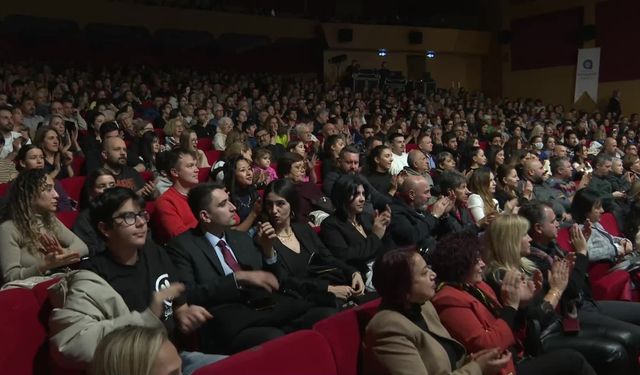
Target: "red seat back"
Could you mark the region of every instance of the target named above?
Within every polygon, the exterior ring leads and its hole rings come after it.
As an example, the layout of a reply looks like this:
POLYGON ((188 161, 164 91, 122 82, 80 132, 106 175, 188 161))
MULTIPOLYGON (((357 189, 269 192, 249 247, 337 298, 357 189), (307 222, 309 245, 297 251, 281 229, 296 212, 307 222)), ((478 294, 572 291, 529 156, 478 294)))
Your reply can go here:
POLYGON ((358 364, 361 342, 361 329, 356 311, 352 309, 342 312, 316 323, 313 327, 314 331, 319 332, 328 342, 331 348, 336 364, 337 373, 340 375, 358 375, 358 364))
POLYGON ((406 151, 407 153, 413 150, 418 148, 418 145, 414 143, 410 143, 406 144, 406 151))
POLYGON ((573 252, 574 250, 570 243, 570 237, 569 228, 562 228, 558 230, 558 233, 556 241, 559 247, 564 250, 566 251, 573 252))
POLYGON ((212 149, 204 152, 209 162, 209 164, 213 166, 221 157, 222 156, 222 152, 218 150, 214 150, 212 149))
POLYGON ((225 375, 229 374, 240 375, 252 375, 256 374, 267 375, 338 375, 329 344, 319 333, 311 330, 301 330, 231 356, 223 360, 202 368, 195 372, 195 375, 225 375))
POLYGON ((197 141, 197 148, 206 152, 212 149, 212 139, 210 138, 199 138, 197 141))
POLYGON ((208 168, 199 168, 198 177, 198 181, 200 182, 204 182, 208 181, 209 178, 210 168, 206 167, 208 168))
POLYGON ((140 175, 145 182, 145 183, 148 182, 153 179, 153 173, 149 171, 143 171, 145 172, 140 172, 140 175))
POLYGON ((9 183, 3 183, 1 184, 0 185, 0 197, 4 196, 7 194, 11 184, 9 183))
POLYGON ((322 183, 322 163, 321 161, 317 161, 314 167, 314 172, 315 170, 317 180, 316 183, 322 183))
POLYGON ((611 212, 607 212, 602 214, 599 223, 604 227, 607 232, 613 236, 622 236, 622 232, 620 230, 616 218, 611 212))
POLYGON ((72 229, 72 228, 74 224, 77 219, 79 212, 77 211, 66 211, 64 212, 60 212, 56 213, 56 216, 67 228, 72 229))
POLYGON ((60 180, 60 183, 64 190, 69 196, 72 200, 79 201, 86 177, 84 176, 75 176, 73 177, 65 178, 60 180))

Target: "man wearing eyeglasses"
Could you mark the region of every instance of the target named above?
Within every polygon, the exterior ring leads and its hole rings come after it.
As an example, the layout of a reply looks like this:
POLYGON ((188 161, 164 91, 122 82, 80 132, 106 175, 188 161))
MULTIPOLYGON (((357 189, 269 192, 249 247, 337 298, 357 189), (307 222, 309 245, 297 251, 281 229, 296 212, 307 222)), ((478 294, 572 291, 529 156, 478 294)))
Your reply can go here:
MULTIPOLYGON (((107 190, 95 200, 90 212, 92 222, 97 232, 104 238, 106 251, 80 264, 82 270, 68 274, 59 287, 51 291, 51 300, 55 308, 50 321, 52 342, 55 346, 54 355, 59 362, 83 369, 87 366, 100 339, 115 329, 129 325, 154 326, 164 326, 172 340, 177 329, 186 334, 193 332, 213 316, 203 307, 187 304, 181 296, 185 286, 174 282, 174 267, 165 251, 147 237, 149 214, 144 209, 144 200, 130 189, 117 187, 107 190)), ((183 374, 191 373, 198 368, 220 359, 222 357, 191 352, 182 352, 183 374)))

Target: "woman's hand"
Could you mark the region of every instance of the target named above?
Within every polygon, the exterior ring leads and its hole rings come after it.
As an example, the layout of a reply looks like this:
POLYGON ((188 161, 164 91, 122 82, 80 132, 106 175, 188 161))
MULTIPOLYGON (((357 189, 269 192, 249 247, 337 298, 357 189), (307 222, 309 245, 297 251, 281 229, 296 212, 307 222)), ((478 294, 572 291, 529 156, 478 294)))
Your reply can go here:
POLYGON ((511 353, 508 351, 502 352, 499 348, 489 349, 474 353, 470 356, 477 362, 481 369, 483 375, 494 375, 498 374, 501 369, 511 360, 511 353))
POLYGON ((57 268, 78 262, 80 261, 80 254, 73 252, 65 252, 58 240, 54 235, 42 233, 39 240, 41 247, 40 251, 44 254, 44 259, 38 267, 41 273, 57 268))
POLYGON ((493 212, 488 215, 485 216, 476 223, 479 228, 485 229, 494 221, 497 216, 495 212, 493 212))
POLYGON ((268 221, 263 223, 259 223, 257 227, 258 229, 256 236, 264 257, 268 258, 272 258, 275 254, 273 247, 274 243, 277 239, 277 235, 272 225, 268 221))
MULTIPOLYGON (((587 255, 588 249, 587 244, 587 240, 583 232, 577 224, 573 224, 570 229, 570 243, 573 247, 576 253, 584 255, 587 255)), ((585 227, 587 226, 585 223, 585 227)), ((590 225, 589 230, 590 232, 590 225)))
POLYGON ((362 277, 360 273, 358 272, 357 272, 352 275, 352 282, 351 286, 354 295, 360 295, 364 294, 365 289, 365 285, 362 277))
POLYGON ((513 270, 508 270, 503 279, 501 287, 501 301, 504 306, 509 306, 517 310, 519 306, 520 302, 520 285, 522 281, 522 275, 519 271, 513 270))
POLYGON ((562 294, 566 288, 568 284, 569 278, 570 265, 566 260, 562 259, 557 259, 553 264, 551 268, 548 272, 548 281, 551 289, 556 291, 562 294))
POLYGON ((391 210, 387 204, 384 211, 380 212, 376 210, 373 221, 372 232, 380 239, 382 239, 386 231, 386 229, 390 223, 391 217, 391 210))
POLYGON ((184 292, 185 288, 182 283, 170 283, 172 284, 168 287, 160 290, 153 293, 151 304, 149 305, 149 309, 158 317, 162 317, 164 310, 164 300, 172 300, 180 296, 184 292))
POLYGON ((338 298, 345 300, 346 300, 354 294, 354 290, 349 286, 344 285, 338 286, 334 286, 330 285, 327 290, 338 298))
POLYGON ((262 212, 263 204, 262 198, 258 196, 255 202, 254 203, 253 210, 252 210, 255 215, 259 215, 262 212))

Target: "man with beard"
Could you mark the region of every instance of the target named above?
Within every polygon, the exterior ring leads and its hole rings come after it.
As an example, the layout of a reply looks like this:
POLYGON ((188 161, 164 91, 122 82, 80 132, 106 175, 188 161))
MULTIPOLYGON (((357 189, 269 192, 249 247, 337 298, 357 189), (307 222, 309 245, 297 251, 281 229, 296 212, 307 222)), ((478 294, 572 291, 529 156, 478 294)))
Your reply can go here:
POLYGON ((572 219, 569 215, 564 208, 569 206, 571 202, 564 202, 569 200, 560 190, 554 189, 544 179, 545 170, 540 160, 536 158, 533 158, 526 161, 523 168, 523 175, 524 179, 530 181, 533 186, 533 195, 532 199, 550 205, 558 218, 563 220, 563 221, 572 219))
POLYGON ((126 187, 136 191, 137 194, 143 197, 151 197, 156 189, 151 181, 146 184, 138 172, 127 164, 127 147, 123 139, 116 137, 110 137, 103 141, 103 146, 102 157, 104 161, 103 167, 111 171, 115 176, 117 186, 126 187))

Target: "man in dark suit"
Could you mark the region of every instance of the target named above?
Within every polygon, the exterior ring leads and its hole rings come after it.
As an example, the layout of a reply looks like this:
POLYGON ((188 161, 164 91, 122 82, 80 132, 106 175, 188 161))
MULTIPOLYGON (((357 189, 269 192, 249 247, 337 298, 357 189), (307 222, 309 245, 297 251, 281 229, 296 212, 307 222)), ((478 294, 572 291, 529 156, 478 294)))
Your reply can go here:
POLYGON ((432 233, 441 225, 441 220, 453 207, 452 201, 444 196, 434 203, 430 213, 426 208, 431 197, 430 186, 425 178, 421 176, 407 176, 400 187, 398 193, 390 205, 392 218, 387 235, 395 247, 402 246, 416 246, 420 248, 433 248, 435 244, 435 239, 432 233))
POLYGON ((273 245, 276 235, 270 223, 261 223, 256 237, 257 247, 246 233, 229 230, 234 223, 235 208, 222 185, 210 183, 200 185, 190 190, 188 197, 189 207, 200 225, 169 241, 168 252, 176 267, 179 280, 186 284, 186 300, 209 308, 215 318, 201 331, 202 347, 219 352, 232 353, 254 346, 297 329, 308 328, 317 320, 316 312, 307 301, 279 293, 280 286, 278 280, 270 270, 274 269, 278 260, 273 245))

